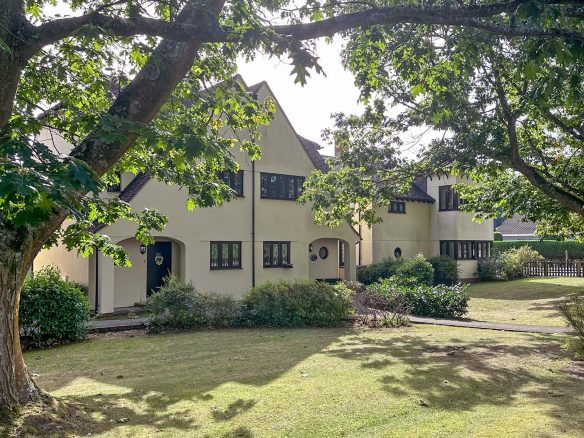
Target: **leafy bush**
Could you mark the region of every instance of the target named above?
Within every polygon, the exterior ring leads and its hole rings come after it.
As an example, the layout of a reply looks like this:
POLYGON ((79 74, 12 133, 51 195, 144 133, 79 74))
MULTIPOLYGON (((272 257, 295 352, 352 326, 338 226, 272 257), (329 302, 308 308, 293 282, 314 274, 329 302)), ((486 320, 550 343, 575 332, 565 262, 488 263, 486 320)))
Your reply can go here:
POLYGON ((358 317, 357 322, 362 325, 370 327, 397 327, 410 325, 410 321, 408 317, 412 312, 411 306, 409 300, 403 295, 397 293, 393 293, 389 295, 382 295, 373 289, 369 288, 356 292, 354 301, 355 306, 358 311, 358 317))
POLYGON ((542 241, 510 241, 494 242, 494 248, 499 250, 501 253, 512 248, 517 248, 526 245, 528 245, 546 259, 564 259, 566 249, 570 259, 584 259, 584 243, 573 241, 555 241, 546 240, 542 241))
POLYGON ((478 259, 478 267, 477 271, 479 280, 482 281, 491 281, 500 279, 499 275, 502 271, 502 263, 501 254, 497 251, 493 251, 491 257, 484 258, 478 259))
POLYGON ((277 326, 281 327, 300 326, 332 326, 337 325, 353 313, 352 293, 344 284, 331 285, 326 283, 309 280, 300 280, 292 282, 265 283, 249 290, 242 299, 244 318, 247 324, 254 326, 277 326))
POLYGON ((434 282, 434 269, 430 263, 426 260, 422 254, 417 254, 417 255, 404 261, 403 263, 398 266, 393 277, 392 277, 396 282, 405 286, 411 286, 424 285, 431 286, 434 282))
POLYGON ((573 328, 578 336, 578 340, 568 346, 577 359, 584 360, 584 298, 580 297, 575 299, 571 302, 563 303, 560 308, 566 320, 573 328))
POLYGON ((157 332, 162 330, 183 329, 206 327, 231 327, 241 324, 241 307, 239 302, 231 296, 223 294, 198 292, 192 285, 183 283, 176 276, 168 276, 160 290, 149 297, 147 303, 147 309, 150 314, 147 325, 149 330, 157 332))
POLYGON ((372 284, 380 280, 389 278, 394 275, 398 267, 403 263, 403 259, 396 259, 386 258, 381 262, 372 264, 365 266, 361 266, 357 268, 357 280, 366 285, 372 284))
POLYGON ((89 302, 86 296, 75 283, 63 279, 58 268, 54 266, 48 266, 27 278, 24 284, 20 300, 19 317, 23 343, 27 347, 42 347, 57 343, 70 342, 85 338, 89 319, 89 302))
POLYGON ((533 260, 540 260, 544 258, 527 244, 522 246, 512 248, 502 253, 494 251, 492 257, 479 260, 478 269, 478 275, 480 280, 512 280, 524 277, 523 268, 526 262, 533 260))
POLYGON ((434 284, 437 285, 439 284, 450 285, 456 284, 458 277, 458 266, 456 261, 454 258, 444 255, 431 258, 428 261, 432 266, 434 270, 434 284))
POLYGON ((369 290, 380 295, 393 299, 400 299, 405 298, 411 308, 413 314, 421 316, 444 317, 460 317, 466 314, 468 304, 469 296, 467 292, 467 286, 458 284, 453 286, 440 285, 434 286, 420 285, 413 287, 406 287, 391 280, 384 280, 373 285, 369 286, 369 290))

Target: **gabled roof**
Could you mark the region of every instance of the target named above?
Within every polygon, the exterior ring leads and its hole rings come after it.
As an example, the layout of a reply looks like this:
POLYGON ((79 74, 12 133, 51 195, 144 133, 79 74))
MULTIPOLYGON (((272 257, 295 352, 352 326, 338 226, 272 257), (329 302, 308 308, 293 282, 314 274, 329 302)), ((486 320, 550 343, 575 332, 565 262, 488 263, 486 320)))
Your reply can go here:
POLYGON ((515 215, 510 218, 506 218, 497 228, 497 231, 501 232, 502 235, 535 235, 536 225, 534 222, 528 221, 519 215, 515 215))
MULTIPOLYGON (((118 196, 119 199, 125 202, 130 202, 136 195, 146 184, 150 179, 150 174, 147 172, 141 172, 136 175, 128 185, 122 190, 118 196)), ((90 232, 96 232, 104 228, 107 224, 100 223, 96 223, 90 228, 90 232)))
POLYGON ((324 157, 318 151, 323 148, 317 143, 308 139, 297 134, 297 136, 304 149, 315 167, 323 172, 327 172, 329 169, 324 157))

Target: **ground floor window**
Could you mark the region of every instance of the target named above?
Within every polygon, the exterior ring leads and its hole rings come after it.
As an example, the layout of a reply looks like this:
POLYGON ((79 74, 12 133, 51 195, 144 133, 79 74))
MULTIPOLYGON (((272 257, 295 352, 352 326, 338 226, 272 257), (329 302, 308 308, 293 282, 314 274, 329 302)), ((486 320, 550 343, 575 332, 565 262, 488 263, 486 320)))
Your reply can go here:
POLYGON ((492 241, 469 241, 445 240, 440 242, 440 255, 446 255, 458 259, 477 259, 491 256, 492 246, 492 241))
POLYGON ((291 267, 290 258, 290 241, 272 241, 270 242, 264 242, 263 247, 263 265, 265 268, 272 267, 291 267))
POLYGON ((210 269, 236 269, 241 268, 241 242, 231 241, 212 241, 210 244, 210 269))

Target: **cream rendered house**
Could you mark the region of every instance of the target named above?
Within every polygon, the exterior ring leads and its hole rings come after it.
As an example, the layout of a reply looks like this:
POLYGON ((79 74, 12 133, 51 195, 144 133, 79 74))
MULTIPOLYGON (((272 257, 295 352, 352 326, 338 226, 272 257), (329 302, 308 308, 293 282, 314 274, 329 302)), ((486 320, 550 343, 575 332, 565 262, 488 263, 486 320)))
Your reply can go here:
POLYGON ((359 234, 347 223, 333 229, 314 224, 310 206, 300 205, 296 201, 305 178, 315 169, 326 166, 316 144, 297 135, 266 82, 248 88, 261 99, 272 98, 276 103, 276 114, 269 126, 265 127, 260 142, 263 158, 253 163, 244 151, 233 151, 241 170, 237 173, 226 173, 222 176, 238 194, 237 198, 221 206, 187 212, 188 189, 165 185, 145 175, 122 174, 119 193, 110 193, 103 196, 118 196, 129 203, 135 211, 153 207, 168 217, 168 223, 163 232, 156 234, 156 244, 146 247, 134 238, 135 224, 124 221, 96 229, 124 247, 129 255, 133 267, 116 267, 109 258, 99 254, 84 258, 58 247, 42 252, 35 261, 32 269, 37 270, 45 265, 55 264, 71 279, 88 285, 90 302, 98 313, 110 313, 117 309, 144 303, 151 292, 161 285, 163 278, 170 272, 185 281, 190 281, 199 290, 221 292, 239 296, 254 284, 283 279, 354 280, 356 273, 356 251, 359 234))
POLYGON ((472 220, 473 215, 458 210, 459 200, 457 194, 451 187, 455 184, 472 184, 471 180, 465 175, 458 176, 443 174, 420 179, 414 182, 409 194, 399 197, 387 207, 378 209, 377 213, 383 222, 374 225, 370 228, 365 225, 357 227, 362 239, 358 246, 358 264, 363 265, 378 262, 387 257, 393 258, 400 257, 408 258, 420 253, 427 257, 439 255, 449 255, 457 260, 461 280, 472 280, 477 278, 478 259, 490 255, 493 237, 493 220, 486 220, 480 224, 472 220))

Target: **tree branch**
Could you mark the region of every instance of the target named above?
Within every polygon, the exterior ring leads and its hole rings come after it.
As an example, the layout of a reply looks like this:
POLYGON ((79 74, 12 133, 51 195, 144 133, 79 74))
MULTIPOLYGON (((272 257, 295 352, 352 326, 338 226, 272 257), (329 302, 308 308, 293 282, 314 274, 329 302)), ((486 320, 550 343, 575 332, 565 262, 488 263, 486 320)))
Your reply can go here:
MULTIPOLYGON (((508 37, 530 37, 561 38, 584 41, 584 33, 560 28, 539 29, 525 26, 521 27, 513 27, 483 22, 478 19, 493 17, 506 12, 514 12, 518 6, 530 0, 516 0, 490 5, 470 5, 461 7, 403 6, 376 8, 341 15, 314 22, 286 25, 276 25, 267 27, 280 35, 286 35, 302 40, 324 37, 355 28, 379 25, 389 25, 403 23, 465 26, 508 37)), ((122 18, 109 16, 98 12, 93 12, 86 15, 53 20, 37 27, 34 45, 38 48, 54 43, 65 37, 73 35, 85 26, 93 26, 102 29, 104 33, 120 36, 144 35, 165 38, 177 41, 188 41, 196 39, 202 42, 218 42, 237 41, 238 37, 228 27, 220 27, 216 21, 211 23, 185 23, 171 22, 139 16, 134 18, 122 18)), ((583 0, 549 0, 546 4, 581 4, 583 0)))

